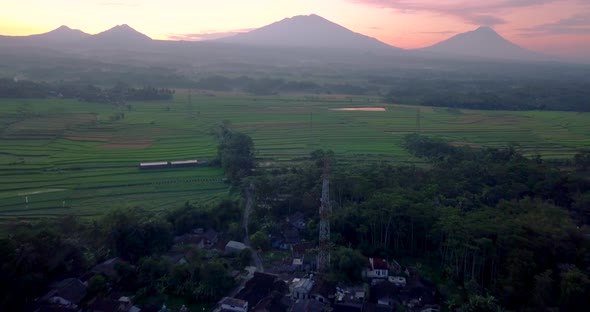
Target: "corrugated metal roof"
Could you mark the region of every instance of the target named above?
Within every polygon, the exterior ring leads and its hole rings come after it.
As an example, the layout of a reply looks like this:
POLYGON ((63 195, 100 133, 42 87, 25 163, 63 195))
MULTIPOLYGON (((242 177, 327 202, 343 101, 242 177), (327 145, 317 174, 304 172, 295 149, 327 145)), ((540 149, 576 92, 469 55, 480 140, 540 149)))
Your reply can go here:
POLYGON ((168 162, 163 161, 161 162, 146 162, 140 163, 140 166, 157 166, 168 165, 168 162))

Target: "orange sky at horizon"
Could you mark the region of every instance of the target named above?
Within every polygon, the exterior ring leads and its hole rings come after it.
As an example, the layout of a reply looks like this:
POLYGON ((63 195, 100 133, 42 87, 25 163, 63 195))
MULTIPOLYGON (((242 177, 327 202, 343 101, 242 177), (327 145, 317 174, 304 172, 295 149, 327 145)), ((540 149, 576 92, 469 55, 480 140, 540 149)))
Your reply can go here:
POLYGON ((450 0, 299 0, 219 0, 215 1, 181 0, 52 0, 20 0, 2 4, 0 12, 0 35, 26 35, 46 32, 63 25, 93 34, 103 31, 119 24, 126 24, 155 39, 183 38, 188 39, 207 37, 240 30, 257 28, 285 18, 297 15, 317 14, 354 31, 373 37, 395 46, 408 49, 428 46, 459 33, 475 29, 481 24, 488 24, 509 40, 530 49, 562 56, 582 57, 590 55, 590 0, 490 0, 486 1, 450 0))

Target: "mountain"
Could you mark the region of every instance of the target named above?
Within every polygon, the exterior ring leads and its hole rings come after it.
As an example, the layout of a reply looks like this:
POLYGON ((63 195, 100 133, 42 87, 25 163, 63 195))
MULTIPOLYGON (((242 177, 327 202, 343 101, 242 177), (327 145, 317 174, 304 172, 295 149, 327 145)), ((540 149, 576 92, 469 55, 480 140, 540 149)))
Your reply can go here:
POLYGON ((126 45, 142 43, 147 43, 152 41, 152 39, 146 35, 139 32, 134 29, 126 24, 122 24, 114 27, 110 29, 92 36, 91 40, 95 42, 99 42, 102 44, 122 45, 126 45))
POLYGON ((218 42, 256 46, 291 47, 317 49, 338 49, 370 51, 385 51, 389 52, 402 49, 391 46, 376 39, 352 31, 317 15, 296 16, 279 21, 252 31, 214 40, 218 42))
POLYGON ((76 29, 72 29, 67 26, 63 25, 56 29, 46 33, 28 36, 27 37, 31 39, 42 39, 50 41, 71 41, 82 40, 87 38, 91 36, 91 35, 76 29))
POLYGON ((511 42, 504 38, 491 28, 483 26, 475 30, 455 35, 455 36, 426 48, 421 49, 421 51, 432 53, 443 54, 450 56, 462 56, 482 58, 510 60, 540 60, 544 58, 543 56, 534 52, 521 47, 511 42))

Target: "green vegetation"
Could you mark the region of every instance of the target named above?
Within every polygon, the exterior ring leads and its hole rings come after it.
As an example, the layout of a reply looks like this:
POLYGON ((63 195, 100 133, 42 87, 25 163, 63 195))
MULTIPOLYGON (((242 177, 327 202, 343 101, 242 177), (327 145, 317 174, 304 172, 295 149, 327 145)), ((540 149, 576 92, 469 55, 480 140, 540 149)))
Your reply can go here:
POLYGON ((181 160, 186 159, 213 160, 217 154, 216 127, 223 120, 229 120, 235 130, 250 135, 256 145, 255 157, 261 168, 272 167, 281 162, 299 162, 319 147, 334 150, 341 164, 353 164, 359 161, 384 161, 397 164, 419 164, 425 161, 408 153, 401 145, 406 134, 416 132, 444 139, 456 146, 497 147, 513 144, 515 149, 527 155, 540 155, 547 159, 572 157, 580 148, 590 148, 590 115, 570 112, 509 111, 479 111, 407 106, 381 103, 379 99, 367 97, 327 96, 287 96, 257 97, 233 94, 192 93, 177 91, 173 101, 129 102, 125 105, 100 104, 63 99, 5 99, 0 102, 0 218, 6 221, 19 217, 25 220, 72 214, 91 218, 101 215, 111 207, 138 206, 153 210, 165 210, 190 202, 215 202, 228 195, 228 185, 224 184, 222 169, 214 167, 150 170, 138 170, 138 162, 181 160), (332 111, 331 108, 384 107, 385 112, 347 111, 332 111))
MULTIPOLYGON (((363 256, 398 260, 435 281, 439 290, 451 308, 459 308, 463 311, 502 311, 504 307, 511 311, 545 310, 550 311, 570 311, 576 306, 588 306, 590 297, 588 219, 587 197, 590 193, 590 182, 585 171, 580 170, 573 164, 565 170, 554 163, 524 156, 513 149, 454 147, 441 140, 413 134, 405 136, 404 145, 409 152, 428 161, 429 166, 421 166, 366 162, 350 165, 334 162, 330 166, 330 193, 333 212, 331 218, 331 237, 333 245, 331 278, 342 283, 360 281, 359 270, 363 256)), ((253 210, 251 228, 266 230, 271 237, 279 237, 284 231, 280 225, 284 217, 295 210, 310 219, 303 236, 317 246, 318 199, 322 193, 321 178, 323 165, 312 159, 295 168, 277 168, 260 173, 254 179, 257 199, 262 203, 253 210)))
POLYGON ((240 263, 245 260, 235 257, 223 257, 217 249, 201 250, 192 246, 172 246, 172 236, 186 234, 188 230, 202 225, 213 226, 225 232, 230 224, 241 219, 239 203, 230 201, 224 201, 216 205, 185 206, 165 213, 156 213, 136 208, 114 210, 90 224, 73 217, 62 217, 38 223, 33 227, 16 226, 10 237, 0 239, 0 287, 3 291, 0 295, 0 311, 23 311, 24 306, 45 293, 49 285, 65 276, 78 277, 90 271, 93 266, 115 256, 123 260, 114 265, 115 274, 92 273, 88 281, 88 294, 82 304, 85 311, 91 305, 95 296, 99 298, 112 290, 126 294, 132 294, 136 303, 155 311, 165 302, 179 300, 188 305, 195 304, 207 309, 234 286, 235 282, 230 276, 230 271, 243 268, 240 263), (181 256, 184 260, 180 262, 171 258, 170 253, 181 256))

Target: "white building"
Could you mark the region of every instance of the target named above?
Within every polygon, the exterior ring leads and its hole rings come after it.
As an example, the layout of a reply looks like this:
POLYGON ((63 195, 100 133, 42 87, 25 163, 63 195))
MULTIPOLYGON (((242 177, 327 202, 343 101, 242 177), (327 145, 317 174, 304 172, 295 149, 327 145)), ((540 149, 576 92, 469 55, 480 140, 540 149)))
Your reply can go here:
POLYGON ((240 242, 234 241, 230 241, 226 244, 225 249, 225 254, 235 254, 239 253, 244 250, 248 248, 246 245, 240 242))
POLYGON ((388 262, 384 259, 378 258, 369 258, 369 264, 365 272, 366 277, 372 279, 376 278, 381 279, 387 279, 389 275, 389 266, 388 262))
POLYGON ((248 310, 248 302, 240 299, 226 297, 221 300, 221 310, 224 311, 247 312, 248 310))

